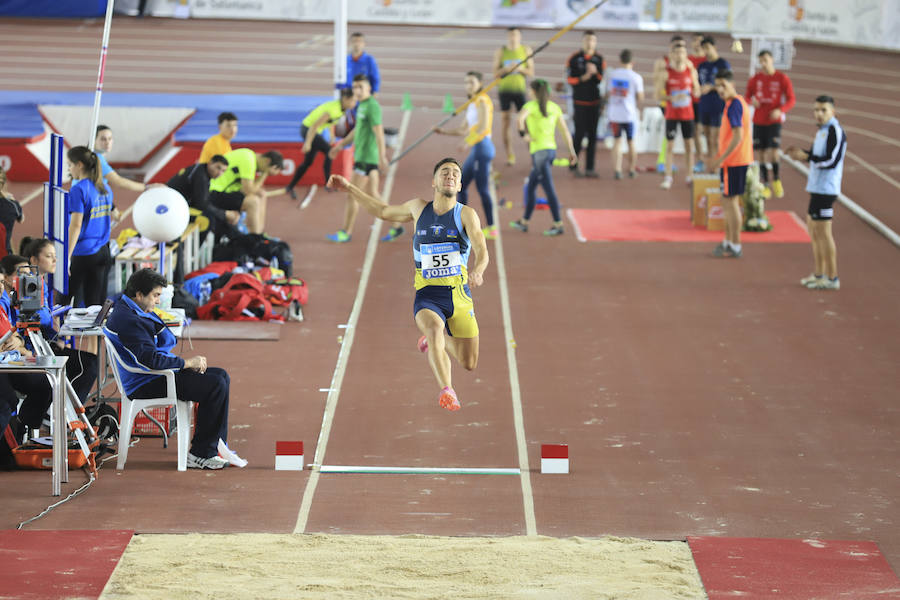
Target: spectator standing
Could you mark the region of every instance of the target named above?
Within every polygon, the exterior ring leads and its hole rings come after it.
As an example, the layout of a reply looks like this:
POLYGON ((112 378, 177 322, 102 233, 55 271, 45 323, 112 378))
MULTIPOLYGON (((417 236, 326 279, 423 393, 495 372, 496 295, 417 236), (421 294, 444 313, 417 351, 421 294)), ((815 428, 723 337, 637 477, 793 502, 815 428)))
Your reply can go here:
POLYGON ((510 128, 515 114, 521 111, 526 101, 527 78, 534 76, 534 59, 524 60, 533 54, 531 48, 521 43, 521 30, 515 26, 507 29, 507 44, 496 51, 493 61, 495 78, 502 78, 498 85, 498 94, 501 110, 501 123, 503 144, 507 157, 507 165, 514 165, 515 157, 512 147, 510 128))
POLYGON ((739 201, 745 191, 747 170, 753 159, 750 112, 746 100, 736 92, 732 71, 724 70, 717 73, 715 81, 717 92, 725 103, 722 125, 719 131, 719 154, 711 163, 708 169, 712 172, 719 171, 722 190, 722 202, 725 218, 725 240, 713 250, 713 256, 721 258, 738 258, 742 256, 741 234, 742 222, 739 201))
POLYGON ((622 179, 622 164, 621 137, 624 133, 627 140, 629 155, 629 177, 633 179, 636 175, 637 150, 633 138, 635 129, 639 119, 637 103, 644 101, 644 91, 643 78, 633 70, 632 54, 630 50, 626 49, 619 54, 620 66, 608 72, 605 80, 606 94, 608 98, 608 117, 615 140, 613 148, 613 165, 616 179, 622 179))
POLYGON ((809 162, 809 171, 806 189, 810 194, 807 222, 811 237, 814 259, 814 272, 809 276, 800 280, 801 285, 813 290, 840 290, 837 266, 836 247, 832 232, 833 206, 841 192, 842 174, 847 145, 847 138, 835 114, 835 102, 833 97, 822 95, 817 97, 814 106, 814 118, 819 128, 809 151, 793 147, 786 151, 792 158, 809 162))
POLYGON ((570 57, 567 64, 567 81, 572 87, 572 95, 574 110, 574 144, 576 151, 580 153, 586 137, 585 170, 581 173, 574 164, 570 167, 577 176, 595 178, 599 176, 594 169, 598 122, 600 116, 602 99, 600 91, 606 64, 601 55, 596 52, 597 37, 594 31, 586 30, 582 37, 582 48, 570 57))
POLYGON ((753 141, 756 159, 760 166, 760 181, 766 186, 765 193, 767 198, 773 191, 776 198, 781 198, 784 194, 783 186, 780 177, 779 152, 782 124, 785 120, 787 112, 795 106, 795 97, 791 80, 785 73, 776 70, 771 52, 764 50, 758 54, 760 69, 748 82, 746 99, 755 107, 753 118, 753 141), (772 173, 772 181, 771 192, 768 187, 770 166, 772 173))
POLYGON ((699 119, 703 136, 706 138, 708 155, 706 160, 710 161, 719 155, 718 138, 719 131, 723 117, 724 102, 717 92, 715 83, 717 72, 732 69, 727 60, 720 57, 717 51, 714 40, 710 35, 702 40, 702 47, 707 59, 697 67, 698 78, 700 85, 701 96, 699 101, 700 115, 699 119))
POLYGON ((12 250, 11 243, 12 235, 15 224, 23 222, 24 218, 21 205, 17 201, 12 193, 7 190, 7 176, 5 170, 0 165, 0 224, 4 227, 5 233, 2 238, 3 246, 5 249, 5 254, 11 254, 12 250))

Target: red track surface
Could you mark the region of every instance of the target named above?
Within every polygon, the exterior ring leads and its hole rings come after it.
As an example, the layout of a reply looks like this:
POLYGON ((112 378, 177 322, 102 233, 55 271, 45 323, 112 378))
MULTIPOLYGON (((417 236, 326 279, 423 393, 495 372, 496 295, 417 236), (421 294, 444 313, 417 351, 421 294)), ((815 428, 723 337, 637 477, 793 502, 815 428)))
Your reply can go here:
MULTIPOLYGON (((796 284, 810 269, 811 249, 799 244, 752 244, 741 261, 713 261, 706 244, 642 243, 579 244, 569 232, 562 239, 502 232, 537 533, 558 536, 611 534, 682 540, 688 535, 875 540, 895 570, 900 566, 900 478, 899 375, 897 248, 841 208, 835 223, 843 287, 839 293, 811 293, 796 284), (573 472, 567 476, 537 474, 541 443, 568 442, 573 472)), ((274 472, 274 440, 303 439, 311 460, 322 421, 324 402, 340 348, 336 341, 352 309, 371 219, 362 217, 351 245, 329 246, 322 236, 337 227, 344 200, 322 191, 304 213, 280 199, 270 209, 270 232, 292 242, 300 274, 311 283, 307 322, 287 325, 279 343, 194 342, 195 348, 232 373, 231 445, 252 462, 250 469, 213 473, 176 473, 174 454, 147 438, 131 451, 123 473, 105 467, 93 489, 30 526, 34 528, 105 527, 152 531, 292 531, 310 473, 274 472)), ((324 460, 326 464, 515 467, 518 463, 496 256, 475 299, 481 331, 481 361, 475 373, 453 372, 463 409, 451 414, 437 408, 437 387, 414 343, 409 238, 378 246, 324 460)), ((297 44, 330 33, 327 25, 119 19, 114 23, 105 89, 112 91, 323 93, 328 89, 330 43, 297 44)), ((521 479, 509 476, 322 475, 312 496, 307 531, 360 533, 521 534, 527 532, 521 479)), ((893 97, 900 87, 895 55, 801 44, 792 73, 800 100, 786 128, 785 142, 807 145, 813 133, 810 104, 818 93, 833 93, 851 143, 843 191, 895 229, 900 229, 896 165, 900 120, 893 97)), ((472 67, 487 70, 490 53, 504 36, 500 31, 365 26, 371 50, 382 66, 387 122, 399 125, 401 96, 410 91, 415 107, 439 108, 446 92, 461 100, 461 74, 472 67)), ((4 55, 18 57, 0 67, 3 88, 91 90, 95 76, 100 23, 24 21, 0 25, 4 55), (55 38, 66 39, 65 48, 34 42, 55 38)), ((659 191, 655 175, 613 183, 602 151, 599 182, 572 179, 558 170, 556 184, 566 208, 687 208, 687 190, 659 191)), ((49 473, 3 474, 1 526, 11 527, 49 504, 49 473)), ((437 158, 455 152, 449 139, 433 137, 400 163, 391 201, 429 194, 431 167, 437 158)), ((601 51, 610 58, 628 44, 645 79, 668 36, 646 32, 601 35, 601 51)), ((579 36, 572 33, 538 57, 538 74, 556 81, 579 36)), ((770 207, 805 214, 804 178, 784 166, 787 197, 770 207)), ((501 168, 500 194, 519 204, 526 164, 501 168)), ((414 112, 406 142, 416 139, 441 117, 435 110, 414 112)), ((21 231, 37 231, 40 212, 36 201, 27 207, 29 222, 21 231)), ((534 44, 550 36, 544 31, 524 34, 534 44)), ((518 216, 518 208, 501 212, 501 224, 518 216)), ((742 71, 748 59, 727 54, 742 71)), ((540 231, 547 216, 539 212, 534 229, 540 231)), ((20 197, 34 186, 16 185, 20 197)))

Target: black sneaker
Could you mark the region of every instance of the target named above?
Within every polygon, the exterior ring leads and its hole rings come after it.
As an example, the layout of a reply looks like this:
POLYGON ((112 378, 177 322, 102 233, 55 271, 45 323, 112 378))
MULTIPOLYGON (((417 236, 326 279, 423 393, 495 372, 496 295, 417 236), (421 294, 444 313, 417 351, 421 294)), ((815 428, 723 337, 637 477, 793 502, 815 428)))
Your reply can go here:
POLYGON ((591 169, 592 170, 586 170, 584 174, 586 178, 596 179, 600 177, 598 173, 595 171, 591 169))
POLYGON ((295 200, 299 199, 295 191, 292 187, 286 187, 285 190, 287 194, 291 197, 291 199, 295 200))
POLYGON ((514 221, 510 222, 510 227, 518 230, 522 232, 528 232, 528 224, 519 220, 514 221))

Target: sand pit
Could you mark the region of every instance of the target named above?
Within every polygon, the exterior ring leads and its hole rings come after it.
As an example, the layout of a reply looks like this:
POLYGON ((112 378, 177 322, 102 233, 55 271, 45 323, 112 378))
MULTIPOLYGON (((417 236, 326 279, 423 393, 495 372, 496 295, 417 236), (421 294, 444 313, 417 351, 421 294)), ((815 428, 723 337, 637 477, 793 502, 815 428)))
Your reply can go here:
POLYGON ((492 538, 453 538, 416 535, 402 536, 358 536, 266 534, 174 535, 135 535, 100 599, 231 599, 268 598, 277 599, 405 598, 426 599, 566 599, 669 600, 706 598, 687 543, 606 537, 601 539, 532 537, 492 538))

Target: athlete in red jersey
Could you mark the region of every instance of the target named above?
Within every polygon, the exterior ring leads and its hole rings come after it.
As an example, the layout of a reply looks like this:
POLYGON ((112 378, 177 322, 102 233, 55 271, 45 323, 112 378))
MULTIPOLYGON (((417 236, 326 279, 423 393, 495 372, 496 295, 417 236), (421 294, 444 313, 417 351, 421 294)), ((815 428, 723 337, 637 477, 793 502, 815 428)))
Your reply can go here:
POLYGON ((665 86, 667 101, 665 113, 666 123, 665 131, 668 142, 666 150, 665 167, 665 177, 661 187, 665 189, 672 188, 672 144, 680 127, 685 144, 686 156, 685 171, 689 183, 694 160, 694 150, 691 140, 694 134, 694 113, 692 97, 699 94, 700 89, 696 71, 687 59, 686 44, 674 44, 670 54, 669 64, 666 68, 665 86))
MULTIPOLYGON (((779 171, 778 154, 780 143, 781 126, 785 119, 785 115, 796 103, 792 84, 787 75, 775 69, 772 54, 767 50, 762 50, 758 56, 761 70, 748 81, 746 100, 756 108, 753 117, 753 142, 756 158, 760 165, 760 180, 764 185, 768 185, 769 164, 772 170, 772 190, 777 198, 782 198, 784 193, 779 171)), ((766 193, 767 198, 769 194, 767 186, 766 193)))

